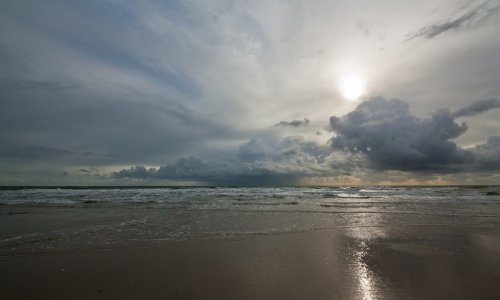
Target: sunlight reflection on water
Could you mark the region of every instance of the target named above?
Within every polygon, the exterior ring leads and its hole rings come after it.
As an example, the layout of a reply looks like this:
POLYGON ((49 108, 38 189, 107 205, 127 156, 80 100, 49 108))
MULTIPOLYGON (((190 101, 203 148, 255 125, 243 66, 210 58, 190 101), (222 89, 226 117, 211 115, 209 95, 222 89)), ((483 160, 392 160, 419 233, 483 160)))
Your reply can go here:
POLYGON ((382 226, 376 226, 384 223, 384 216, 377 215, 363 220, 369 220, 370 227, 357 227, 349 228, 347 233, 355 242, 351 250, 354 275, 355 280, 357 283, 361 299, 366 300, 380 299, 381 298, 379 282, 377 282, 376 275, 366 262, 371 253, 370 244, 376 240, 383 239, 387 236, 386 229, 382 226))
POLYGON ((365 241, 361 241, 358 249, 355 253, 355 264, 356 274, 358 281, 360 291, 362 294, 362 300, 371 300, 375 299, 374 286, 372 273, 369 268, 364 261, 364 259, 367 254, 368 248, 365 241))

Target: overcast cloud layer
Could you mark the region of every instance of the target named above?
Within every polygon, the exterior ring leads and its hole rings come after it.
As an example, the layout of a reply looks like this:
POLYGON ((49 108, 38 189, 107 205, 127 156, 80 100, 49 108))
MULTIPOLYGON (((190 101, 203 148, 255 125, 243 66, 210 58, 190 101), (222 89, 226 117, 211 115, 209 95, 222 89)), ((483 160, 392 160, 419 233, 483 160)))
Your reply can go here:
POLYGON ((228 1, 7 1, 0 4, 0 184, 251 184, 380 183, 402 178, 407 182, 488 183, 497 181, 499 176, 500 92, 500 1, 228 1), (364 79, 366 86, 365 94, 356 101, 347 100, 339 90, 339 82, 352 74, 364 79))

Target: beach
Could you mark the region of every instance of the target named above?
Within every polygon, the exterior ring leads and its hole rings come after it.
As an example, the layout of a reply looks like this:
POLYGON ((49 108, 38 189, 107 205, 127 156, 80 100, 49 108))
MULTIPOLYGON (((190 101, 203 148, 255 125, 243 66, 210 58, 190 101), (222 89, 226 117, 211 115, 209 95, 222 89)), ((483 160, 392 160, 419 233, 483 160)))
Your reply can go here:
MULTIPOLYGON (((263 209, 261 198, 255 208, 227 210, 228 206, 197 209, 193 206, 162 209, 147 202, 146 206, 126 206, 93 203, 37 205, 30 204, 0 205, 1 238, 0 243, 0 288, 3 299, 498 299, 500 295, 500 225, 495 197, 476 197, 473 204, 465 202, 476 190, 454 190, 453 199, 463 210, 451 209, 434 213, 410 210, 401 198, 392 203, 400 211, 391 211, 386 204, 383 210, 377 210, 383 203, 373 203, 377 198, 357 189, 350 194, 331 198, 332 190, 328 190, 329 204, 363 202, 370 210, 331 211, 323 202, 315 203, 319 210, 296 208, 311 200, 263 209)), ((436 189, 426 201, 443 203, 443 190, 436 189)), ((268 203, 291 203, 287 196, 268 203)))
POLYGON ((210 243, 177 245, 158 248, 111 250, 107 251, 7 257, 0 259, 0 274, 2 298, 7 299, 497 299, 500 294, 500 238, 498 227, 465 228, 458 226, 416 226, 403 228, 347 228, 340 230, 322 230, 210 243))
POLYGON ((0 0, 0 300, 175 299, 198 300, 311 300, 500 299, 500 0, 447 1, 415 0, 348 1, 332 0, 296 1, 173 0, 131 1, 103 0, 75 1, 0 0))

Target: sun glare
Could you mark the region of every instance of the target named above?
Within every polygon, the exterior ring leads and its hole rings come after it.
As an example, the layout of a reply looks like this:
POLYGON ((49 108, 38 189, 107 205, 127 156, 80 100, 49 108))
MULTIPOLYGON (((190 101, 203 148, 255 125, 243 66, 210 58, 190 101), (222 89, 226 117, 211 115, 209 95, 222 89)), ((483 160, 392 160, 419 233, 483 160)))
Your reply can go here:
POLYGON ((353 101, 358 99, 363 95, 365 87, 365 85, 363 81, 360 77, 356 76, 350 76, 343 78, 340 82, 340 90, 343 96, 349 100, 353 101))

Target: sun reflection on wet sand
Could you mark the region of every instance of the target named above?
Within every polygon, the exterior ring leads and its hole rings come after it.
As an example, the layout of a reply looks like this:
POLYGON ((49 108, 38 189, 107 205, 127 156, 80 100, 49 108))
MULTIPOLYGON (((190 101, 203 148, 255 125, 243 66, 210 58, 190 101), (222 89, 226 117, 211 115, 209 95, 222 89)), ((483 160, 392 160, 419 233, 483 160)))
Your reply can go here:
POLYGON ((360 291, 362 294, 362 300, 371 300, 375 299, 374 290, 373 277, 368 267, 364 261, 364 257, 366 256, 368 249, 365 241, 361 241, 359 245, 359 249, 354 253, 355 257, 355 264, 356 274, 358 281, 360 291))
POLYGON ((380 299, 382 295, 380 295, 380 288, 376 276, 368 264, 366 263, 367 259, 370 255, 370 244, 376 240, 384 239, 386 236, 385 228, 381 226, 376 226, 382 223, 381 216, 376 215, 374 216, 370 216, 370 227, 352 227, 346 233, 353 239, 354 243, 351 247, 351 256, 353 268, 353 275, 359 291, 361 299, 368 300, 380 299))

